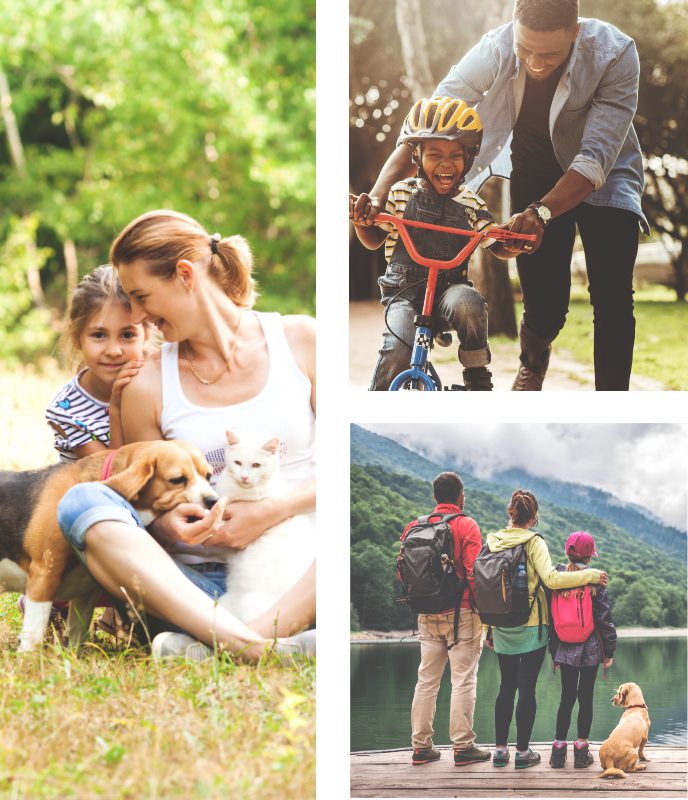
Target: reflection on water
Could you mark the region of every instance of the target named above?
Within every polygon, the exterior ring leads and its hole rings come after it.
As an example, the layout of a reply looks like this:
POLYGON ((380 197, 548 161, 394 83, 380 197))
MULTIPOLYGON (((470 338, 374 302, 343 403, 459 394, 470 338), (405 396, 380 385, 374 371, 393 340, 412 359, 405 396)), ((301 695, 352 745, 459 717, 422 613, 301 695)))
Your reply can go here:
MULTIPOLYGON (((603 741, 619 720, 620 712, 610 701, 619 683, 631 681, 641 685, 651 718, 650 744, 686 745, 687 731, 686 698, 686 640, 678 638, 652 639, 619 639, 614 664, 604 681, 600 669, 595 687, 594 717, 590 739, 603 741)), ((405 747, 410 745, 410 711, 419 660, 419 644, 378 643, 351 646, 351 751, 405 747)), ((478 742, 489 743, 494 741, 494 702, 499 686, 499 663, 494 653, 484 650, 480 662, 474 727, 478 742)), ((538 710, 532 737, 532 741, 551 741, 560 695, 559 675, 553 673, 551 658, 547 654, 537 685, 538 710)), ((447 668, 439 693, 435 723, 435 744, 448 744, 448 722, 450 683, 447 668)), ((575 738, 576 707, 568 737, 575 738)), ((515 724, 511 725, 509 740, 515 741, 515 724)))

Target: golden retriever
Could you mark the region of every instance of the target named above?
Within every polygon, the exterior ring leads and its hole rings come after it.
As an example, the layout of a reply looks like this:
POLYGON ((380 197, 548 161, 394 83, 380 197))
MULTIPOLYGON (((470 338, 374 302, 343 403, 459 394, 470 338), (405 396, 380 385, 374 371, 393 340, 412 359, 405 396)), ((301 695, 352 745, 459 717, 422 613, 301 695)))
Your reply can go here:
POLYGON ((604 770, 598 777, 626 777, 626 771, 633 772, 646 770, 646 764, 649 760, 643 754, 643 750, 648 740, 650 721, 648 711, 640 687, 634 683, 623 683, 618 689, 611 703, 625 709, 618 724, 601 746, 599 752, 600 763, 604 770))

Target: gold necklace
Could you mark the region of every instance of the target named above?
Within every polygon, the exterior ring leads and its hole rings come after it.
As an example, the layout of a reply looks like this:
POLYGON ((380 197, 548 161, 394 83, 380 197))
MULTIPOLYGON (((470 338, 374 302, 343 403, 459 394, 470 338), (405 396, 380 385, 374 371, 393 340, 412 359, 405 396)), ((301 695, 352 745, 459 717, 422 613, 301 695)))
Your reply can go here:
POLYGON ((242 316, 243 308, 240 308, 237 323, 233 332, 234 335, 227 358, 225 367, 212 379, 207 379, 198 374, 193 365, 193 361, 190 355, 188 340, 184 342, 185 348, 185 354, 188 366, 192 374, 198 381, 204 385, 211 385, 217 382, 224 372, 229 369, 229 363, 236 347, 238 331, 242 320, 242 316))

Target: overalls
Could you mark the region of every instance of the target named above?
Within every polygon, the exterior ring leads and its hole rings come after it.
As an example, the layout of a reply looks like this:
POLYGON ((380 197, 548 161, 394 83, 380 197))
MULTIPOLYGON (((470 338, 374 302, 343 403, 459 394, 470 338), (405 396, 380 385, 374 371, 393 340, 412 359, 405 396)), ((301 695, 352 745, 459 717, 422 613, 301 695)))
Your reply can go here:
MULTIPOLYGON (((387 327, 383 332, 383 341, 370 387, 370 391, 386 391, 396 375, 409 367, 410 355, 415 333, 414 317, 422 312, 428 271, 414 262, 399 236, 384 275, 377 280, 381 290, 381 304, 389 307, 387 313, 387 327), (390 304, 393 297, 402 290, 404 291, 390 304)), ((487 338, 487 305, 484 299, 467 280, 468 261, 450 270, 441 270, 438 274, 433 315, 435 331, 455 330, 459 341, 458 358, 464 368, 483 367, 491 362, 487 338)), ((411 194, 403 218, 467 230, 472 230, 465 207, 450 197, 441 195, 417 183, 411 194)), ((449 260, 465 245, 466 239, 457 235, 413 228, 412 236, 419 252, 425 257, 449 260)))

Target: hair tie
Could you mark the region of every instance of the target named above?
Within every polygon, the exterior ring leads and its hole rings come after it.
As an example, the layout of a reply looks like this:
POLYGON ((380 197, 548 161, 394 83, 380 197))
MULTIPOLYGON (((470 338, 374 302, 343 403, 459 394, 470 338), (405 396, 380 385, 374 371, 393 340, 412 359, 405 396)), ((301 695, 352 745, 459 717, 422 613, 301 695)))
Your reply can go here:
POLYGON ((220 234, 216 232, 210 238, 210 244, 213 254, 218 254, 218 249, 217 244, 222 238, 220 234))

